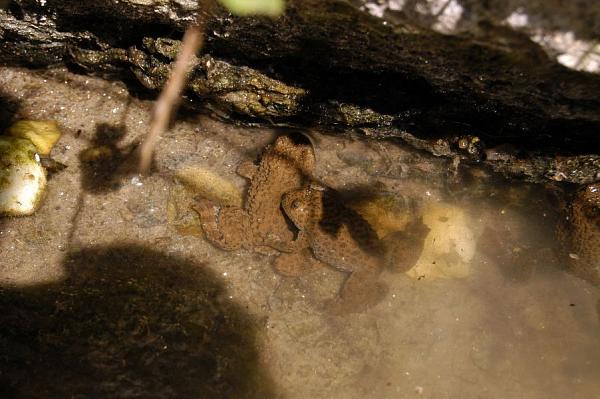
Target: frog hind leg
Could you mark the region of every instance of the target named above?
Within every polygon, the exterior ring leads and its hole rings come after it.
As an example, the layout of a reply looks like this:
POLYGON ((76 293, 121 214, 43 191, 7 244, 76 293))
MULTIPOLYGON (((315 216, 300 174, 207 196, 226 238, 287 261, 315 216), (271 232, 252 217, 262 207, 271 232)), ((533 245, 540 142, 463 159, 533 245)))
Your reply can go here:
POLYGON ((198 213, 201 222, 201 226, 207 240, 217 247, 229 251, 237 250, 244 246, 247 242, 247 236, 249 233, 249 219, 247 214, 243 209, 233 206, 226 206, 222 207, 217 211, 215 205, 211 202, 207 200, 201 200, 194 205, 193 209, 198 213))
MULTIPOLYGON (((279 235, 272 234, 268 234, 266 239, 263 241, 266 245, 280 252, 287 253, 297 253, 303 251, 308 251, 309 244, 308 237, 303 231, 300 231, 294 239, 290 240, 285 240, 281 239, 279 235)), ((308 255, 311 257, 313 255, 308 255)))
POLYGON ((335 315, 341 315, 353 313, 361 313, 381 302, 387 294, 388 288, 385 284, 378 282, 372 272, 364 271, 358 271, 352 273, 345 282, 340 292, 339 297, 328 302, 325 308, 327 313, 335 315))
POLYGON ((250 161, 242 161, 238 166, 236 170, 236 173, 240 176, 245 178, 249 180, 252 180, 256 173, 258 169, 258 165, 257 165, 250 161))
POLYGON ((284 253, 277 257, 273 263, 273 267, 278 274, 288 277, 297 277, 309 274, 323 267, 323 263, 314 258, 308 248, 298 253, 284 253))
POLYGON ((417 262, 422 254, 426 237, 429 232, 429 228, 423 224, 420 219, 410 225, 403 231, 394 232, 387 235, 382 241, 384 247, 385 259, 385 263, 389 270, 393 272, 408 272, 417 262))

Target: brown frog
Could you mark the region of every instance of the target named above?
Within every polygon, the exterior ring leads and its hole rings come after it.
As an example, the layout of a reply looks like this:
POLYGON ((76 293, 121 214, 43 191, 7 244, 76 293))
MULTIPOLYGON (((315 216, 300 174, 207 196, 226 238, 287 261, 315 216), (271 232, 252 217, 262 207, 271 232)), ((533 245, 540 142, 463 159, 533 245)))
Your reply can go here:
POLYGON ((312 173, 315 163, 314 151, 307 138, 301 135, 278 137, 275 142, 266 149, 258 165, 248 162, 244 162, 238 166, 238 173, 251 180, 244 207, 224 206, 217 210, 216 206, 208 200, 200 200, 194 208, 200 217, 201 225, 206 237, 213 245, 226 250, 249 249, 264 253, 271 253, 273 249, 281 251, 293 251, 297 247, 293 244, 295 233, 285 218, 281 210, 281 197, 286 192, 301 187, 305 178, 312 173), (295 248, 290 249, 290 244, 295 248))
POLYGON ((600 284, 600 182, 587 186, 576 193, 574 198, 568 207, 565 220, 558 227, 558 237, 563 246, 563 251, 566 256, 567 262, 574 273, 595 284, 600 284))
MULTIPOLYGON (((299 230, 294 246, 296 250, 303 248, 310 247, 315 258, 339 270, 350 273, 340 292, 340 297, 328 305, 329 310, 335 313, 347 313, 360 312, 380 302, 386 296, 387 288, 377 281, 383 265, 383 247, 372 227, 358 213, 343 205, 342 201, 333 192, 313 183, 306 187, 290 191, 283 196, 282 205, 285 212, 299 230)), ((298 258, 303 262, 298 267, 305 270, 305 258, 298 258)), ((288 262, 288 268, 294 268, 288 262)))

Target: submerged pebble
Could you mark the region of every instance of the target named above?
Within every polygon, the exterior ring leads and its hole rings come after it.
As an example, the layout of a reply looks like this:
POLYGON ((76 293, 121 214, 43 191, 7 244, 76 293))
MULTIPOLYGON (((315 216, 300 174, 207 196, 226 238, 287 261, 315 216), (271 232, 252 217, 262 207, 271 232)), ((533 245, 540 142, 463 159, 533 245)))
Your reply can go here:
POLYGON ((427 205, 423 212, 423 222, 430 230, 425 239, 422 254, 417 263, 407 274, 412 277, 420 279, 425 278, 429 279, 444 278, 463 278, 469 276, 471 269, 470 263, 475 254, 476 246, 476 238, 472 229, 469 225, 468 217, 463 209, 450 204, 440 202, 427 205))
POLYGON ((47 179, 47 172, 39 155, 48 155, 61 134, 56 121, 44 121, 22 120, 14 123, 6 130, 7 136, 0 136, 0 215, 21 216, 31 215, 37 210, 44 195, 47 179))
POLYGON ((34 121, 36 120, 20 120, 11 125, 7 130, 7 134, 14 137, 30 140, 35 146, 39 155, 48 155, 54 145, 59 139, 61 134, 56 121, 50 120, 34 121))
POLYGON ((178 170, 175 174, 176 178, 187 188, 203 197, 222 205, 242 206, 242 191, 232 183, 213 172, 205 168, 198 166, 188 166, 178 170))
POLYGON ((0 214, 4 215, 19 216, 31 215, 38 208, 44 193, 46 185, 46 171, 42 165, 36 147, 27 139, 8 137, 0 137, 0 214))

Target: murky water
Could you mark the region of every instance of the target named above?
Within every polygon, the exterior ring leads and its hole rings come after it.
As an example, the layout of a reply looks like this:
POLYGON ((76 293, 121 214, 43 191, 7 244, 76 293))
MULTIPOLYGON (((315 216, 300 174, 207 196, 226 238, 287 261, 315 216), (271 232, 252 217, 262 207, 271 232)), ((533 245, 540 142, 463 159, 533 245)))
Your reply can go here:
POLYGON ((19 117, 58 119, 64 135, 52 154, 68 168, 51 178, 45 205, 31 218, 3 220, 0 229, 0 383, 2 397, 405 398, 600 398, 600 288, 571 274, 555 254, 558 245, 554 232, 558 215, 554 193, 548 188, 506 181, 474 166, 462 165, 454 171, 452 164, 399 146, 311 133, 317 156, 316 181, 337 191, 345 204, 361 213, 381 239, 407 228, 411 220, 420 219, 429 229, 415 265, 406 273, 387 266, 378 278, 389 290, 382 302, 362 312, 338 314, 327 311, 327 303, 338 296, 347 274, 326 266, 300 277, 285 277, 273 271, 274 256, 243 250, 227 252, 215 248, 203 238, 196 214, 190 208, 199 194, 175 177, 178 171, 190 167, 209 172, 213 182, 229 182, 227 189, 243 193, 248 182, 234 173, 241 160, 255 160, 279 132, 235 127, 204 117, 177 122, 158 147, 155 175, 141 180, 124 173, 123 163, 131 144, 144 134, 150 103, 130 98, 122 86, 58 71, 44 74, 2 68, 3 94, 17 98, 19 117), (99 144, 111 146, 116 154, 107 163, 85 164, 78 154, 99 144))

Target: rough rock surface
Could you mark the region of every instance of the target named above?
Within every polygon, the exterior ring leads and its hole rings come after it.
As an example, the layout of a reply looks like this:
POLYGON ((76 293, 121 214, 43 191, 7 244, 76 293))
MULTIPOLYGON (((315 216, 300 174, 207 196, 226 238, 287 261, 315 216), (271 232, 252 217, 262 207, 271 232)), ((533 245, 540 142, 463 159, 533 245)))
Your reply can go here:
MULTIPOLYGON (((100 1, 89 2, 14 0, 0 15, 0 59, 3 63, 36 66, 64 64, 89 73, 102 73, 123 79, 143 91, 155 92, 163 83, 168 73, 183 30, 199 14, 208 20, 205 55, 199 59, 190 81, 187 97, 190 103, 206 106, 220 115, 242 121, 308 126, 321 125, 362 131, 377 137, 415 137, 422 139, 474 136, 490 147, 506 143, 528 151, 543 151, 552 155, 589 155, 590 149, 599 147, 600 111, 600 75, 567 69, 528 35, 499 20, 467 15, 465 24, 445 35, 432 23, 427 26, 422 20, 410 22, 409 5, 417 8, 417 2, 376 2, 391 11, 391 3, 403 3, 394 18, 378 19, 367 2, 349 2, 338 0, 290 0, 285 15, 279 19, 257 18, 234 18, 221 8, 206 14, 206 2, 149 0, 100 1)), ((538 171, 527 162, 525 175, 552 175, 552 160, 541 160, 545 166, 538 171)), ((575 31, 593 39, 598 27, 593 26, 575 31)), ((590 3, 589 12, 594 15, 593 1, 568 8, 582 11, 590 3)), ((541 20, 557 7, 552 4, 546 9, 539 4, 541 20)), ((570 12, 561 20, 563 24, 582 13, 570 12)), ((595 179, 595 170, 578 181, 588 182, 595 179)), ((421 147, 436 153, 434 142, 421 147)), ((506 3, 503 15, 516 6, 506 3)), ((437 11, 445 13, 454 1, 437 11)), ((568 176, 581 172, 576 170, 561 173, 568 176)), ((511 164, 505 169, 512 173, 515 167, 511 164)), ((450 153, 458 152, 450 145, 450 153)))
POLYGON ((475 36, 485 36, 493 24, 507 34, 512 30, 517 35, 524 35, 542 47, 549 57, 570 68, 590 72, 600 72, 600 55, 597 39, 600 35, 600 3, 591 1, 531 0, 497 0, 492 2, 476 0, 355 0, 356 4, 369 13, 390 22, 408 20, 417 25, 447 34, 467 34, 475 36))

